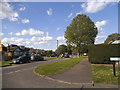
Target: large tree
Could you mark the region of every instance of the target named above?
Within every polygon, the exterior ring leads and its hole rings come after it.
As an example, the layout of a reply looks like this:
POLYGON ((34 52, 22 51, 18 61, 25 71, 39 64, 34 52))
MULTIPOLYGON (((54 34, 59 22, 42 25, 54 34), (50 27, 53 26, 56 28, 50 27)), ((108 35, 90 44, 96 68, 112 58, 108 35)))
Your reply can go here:
POLYGON ((116 33, 112 33, 114 34, 110 34, 107 38, 104 43, 107 44, 108 44, 116 40, 120 40, 120 34, 116 33))
POLYGON ((86 15, 82 14, 81 16, 80 14, 78 15, 74 18, 73 17, 72 23, 68 26, 66 31, 65 32, 65 37, 67 41, 66 42, 71 45, 76 47, 78 52, 79 52, 80 55, 80 50, 81 50, 83 46, 87 46, 93 44, 94 44, 95 40, 95 38, 98 32, 97 28, 90 18, 86 15))
POLYGON ((64 53, 68 52, 68 50, 67 46, 63 44, 62 46, 61 44, 55 52, 58 54, 56 55, 66 54, 64 53))

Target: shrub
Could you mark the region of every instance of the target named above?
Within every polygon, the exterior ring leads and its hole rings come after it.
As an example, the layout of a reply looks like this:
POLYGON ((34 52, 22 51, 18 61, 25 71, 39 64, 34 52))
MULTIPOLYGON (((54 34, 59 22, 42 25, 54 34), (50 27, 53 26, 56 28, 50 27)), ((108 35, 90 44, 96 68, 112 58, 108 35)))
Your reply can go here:
POLYGON ((110 61, 110 57, 120 57, 120 53, 117 51, 120 51, 120 44, 110 44, 108 45, 100 44, 98 45, 91 45, 89 48, 89 54, 88 52, 89 60, 90 62, 96 64, 108 64, 113 63, 110 61))

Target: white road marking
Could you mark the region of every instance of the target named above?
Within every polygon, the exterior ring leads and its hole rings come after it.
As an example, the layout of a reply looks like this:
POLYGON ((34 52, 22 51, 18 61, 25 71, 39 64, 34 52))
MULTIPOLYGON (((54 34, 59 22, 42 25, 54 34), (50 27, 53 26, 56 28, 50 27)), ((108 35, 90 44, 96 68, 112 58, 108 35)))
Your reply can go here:
POLYGON ((7 68, 12 68, 22 66, 32 64, 37 63, 41 63, 39 62, 35 62, 31 63, 21 64, 16 64, 12 66, 4 67, 2 67, 2 69, 7 68))
POLYGON ((11 74, 24 71, 31 69, 33 69, 33 66, 32 68, 20 70, 14 71, 7 73, 3 73, 6 74, 11 74))
POLYGON ((8 73, 4 73, 7 74, 11 74, 15 72, 10 72, 8 73))
POLYGON ((22 70, 16 70, 18 71, 13 71, 16 72, 20 72, 22 70))

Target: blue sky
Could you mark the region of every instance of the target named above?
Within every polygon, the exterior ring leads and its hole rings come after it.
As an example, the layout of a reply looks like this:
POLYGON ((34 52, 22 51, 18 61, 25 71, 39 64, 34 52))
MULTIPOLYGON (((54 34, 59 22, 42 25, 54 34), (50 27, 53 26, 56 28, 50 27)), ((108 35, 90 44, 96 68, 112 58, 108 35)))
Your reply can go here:
POLYGON ((96 38, 96 44, 103 43, 106 38, 109 34, 116 33, 118 33, 118 5, 117 3, 103 2, 99 3, 101 2, 9 2, 11 3, 6 2, 4 3, 2 3, 2 11, 2 15, 0 15, 0 19, 2 20, 2 33, 0 33, 1 37, 2 35, 2 40, 3 44, 7 45, 9 42, 9 44, 13 44, 24 45, 24 46, 36 48, 50 50, 48 49, 55 50, 56 48, 56 44, 57 38, 59 41, 59 45, 61 44, 65 44, 64 32, 65 32, 67 26, 71 23, 72 19, 73 18, 78 14, 84 14, 88 15, 98 28, 99 33, 98 34, 96 38))

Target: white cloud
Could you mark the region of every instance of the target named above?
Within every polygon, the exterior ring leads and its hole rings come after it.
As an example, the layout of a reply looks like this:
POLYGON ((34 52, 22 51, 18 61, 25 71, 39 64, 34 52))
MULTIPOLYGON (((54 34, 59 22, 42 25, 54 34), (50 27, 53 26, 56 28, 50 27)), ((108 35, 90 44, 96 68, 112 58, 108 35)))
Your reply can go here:
POLYGON ((33 41, 46 41, 54 39, 50 36, 38 37, 33 36, 30 40, 33 41))
POLYGON ((62 29, 62 27, 57 27, 56 30, 58 31, 62 29))
POLYGON ((45 41, 40 41, 42 42, 38 42, 38 44, 47 44, 49 42, 45 41))
POLYGON ((0 31, 0 36, 3 36, 5 34, 1 32, 0 31))
POLYGON ((25 42, 29 40, 27 39, 15 37, 6 38, 8 37, 2 39, 3 44, 5 44, 5 45, 9 43, 10 44, 14 44, 21 45, 25 43, 25 42))
POLYGON ((78 14, 82 14, 82 10, 81 12, 76 13, 76 17, 78 14))
POLYGON ((48 34, 50 33, 46 32, 46 36, 50 35, 48 34))
MULTIPOLYGON (((106 7, 106 5, 110 3, 111 2, 115 2, 115 0, 86 0, 88 1, 84 3, 80 6, 86 11, 84 12, 93 13, 94 13, 99 11, 106 7)), ((118 0, 116 0, 116 1, 117 1, 118 0)))
POLYGON ((23 11, 27 8, 26 7, 22 7, 18 10, 23 11))
POLYGON ((13 35, 13 32, 11 32, 7 34, 12 35, 13 35))
POLYGON ((20 32, 16 33, 15 35, 43 35, 45 33, 43 31, 37 30, 33 28, 31 28, 27 30, 25 29, 20 32))
POLYGON ((62 44, 67 45, 64 41, 63 43, 59 43, 59 45, 64 45, 62 44))
POLYGON ((31 22, 27 19, 24 19, 23 18, 22 23, 28 23, 31 22))
POLYGON ((47 10, 47 13, 50 17, 53 13, 52 8, 49 8, 49 10, 47 10))
POLYGON ((71 12, 68 16, 68 18, 72 17, 73 14, 71 12))
POLYGON ((6 18, 10 20, 11 21, 17 21, 19 16, 20 15, 16 12, 15 12, 13 8, 9 3, 5 2, 1 2, 0 5, 2 9, 0 9, 0 19, 5 19, 6 18))
POLYGON ((102 27, 106 25, 108 22, 107 20, 102 20, 104 21, 99 21, 95 23, 95 24, 98 29, 98 33, 104 33, 104 32, 102 27))
POLYGON ((47 45, 49 43, 47 41, 51 40, 53 38, 49 36, 41 37, 35 37, 35 36, 31 38, 26 38, 12 37, 8 38, 6 37, 2 39, 3 44, 6 45, 9 43, 9 44, 13 44, 20 45, 29 46, 34 45, 32 46, 43 44, 47 45))
POLYGON ((60 36, 56 38, 58 39, 56 40, 61 41, 65 41, 65 37, 64 36, 60 36))
POLYGON ((58 27, 55 29, 58 31, 61 29, 58 27))
POLYGON ((107 37, 108 36, 97 36, 95 40, 95 44, 99 44, 104 43, 104 42, 107 37))
POLYGON ((18 32, 19 33, 14 34, 17 36, 20 36, 22 34, 18 32))

